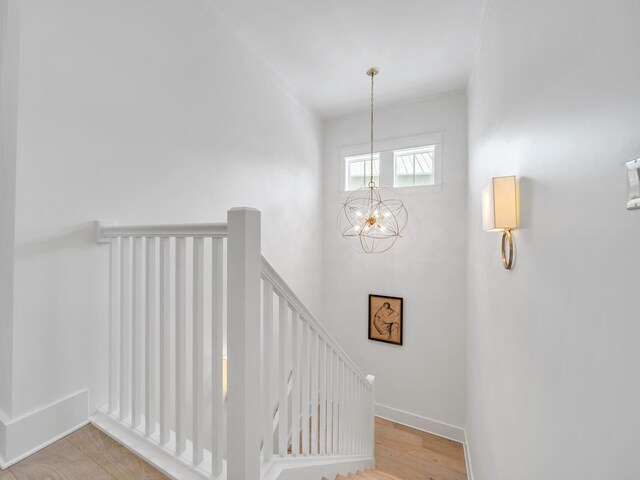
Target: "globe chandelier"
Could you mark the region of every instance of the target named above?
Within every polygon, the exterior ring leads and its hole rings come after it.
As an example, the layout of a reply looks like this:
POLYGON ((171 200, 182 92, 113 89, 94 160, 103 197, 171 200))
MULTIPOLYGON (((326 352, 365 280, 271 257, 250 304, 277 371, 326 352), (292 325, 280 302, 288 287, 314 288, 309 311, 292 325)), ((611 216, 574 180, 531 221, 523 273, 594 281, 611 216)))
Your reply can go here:
POLYGON ((370 140, 370 176, 368 185, 352 192, 342 206, 338 215, 338 228, 342 236, 349 242, 366 253, 383 253, 392 248, 406 226, 408 219, 408 212, 403 203, 392 190, 377 186, 374 181, 374 78, 379 72, 378 68, 372 67, 367 72, 371 79, 370 140))

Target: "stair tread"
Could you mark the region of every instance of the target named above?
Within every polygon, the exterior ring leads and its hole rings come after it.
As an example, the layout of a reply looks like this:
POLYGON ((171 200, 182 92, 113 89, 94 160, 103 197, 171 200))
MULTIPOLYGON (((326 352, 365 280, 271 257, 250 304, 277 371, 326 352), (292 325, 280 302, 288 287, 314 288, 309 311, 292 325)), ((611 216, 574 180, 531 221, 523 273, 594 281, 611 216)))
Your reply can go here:
MULTIPOLYGON (((368 470, 363 472, 359 471, 355 473, 350 473, 346 476, 341 475, 337 475, 335 480, 369 480, 373 479, 378 480, 400 480, 399 478, 384 472, 377 470, 368 470)), ((327 480, 325 477, 321 480, 327 480)))
POLYGON ((368 470, 363 473, 363 477, 368 479, 385 480, 400 480, 399 478, 385 472, 378 470, 368 470))

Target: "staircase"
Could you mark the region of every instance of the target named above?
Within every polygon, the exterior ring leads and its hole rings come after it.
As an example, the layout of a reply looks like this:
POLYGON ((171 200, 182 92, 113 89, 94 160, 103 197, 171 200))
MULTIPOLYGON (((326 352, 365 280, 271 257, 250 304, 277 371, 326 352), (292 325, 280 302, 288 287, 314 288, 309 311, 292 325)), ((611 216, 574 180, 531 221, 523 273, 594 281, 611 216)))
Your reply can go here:
POLYGON ((109 244, 109 334, 107 340, 109 354, 108 403, 91 417, 92 423, 175 480, 296 480, 315 480, 366 471, 374 466, 374 377, 364 375, 260 252, 261 222, 257 209, 230 209, 226 224, 123 226, 99 225, 98 242, 109 244))

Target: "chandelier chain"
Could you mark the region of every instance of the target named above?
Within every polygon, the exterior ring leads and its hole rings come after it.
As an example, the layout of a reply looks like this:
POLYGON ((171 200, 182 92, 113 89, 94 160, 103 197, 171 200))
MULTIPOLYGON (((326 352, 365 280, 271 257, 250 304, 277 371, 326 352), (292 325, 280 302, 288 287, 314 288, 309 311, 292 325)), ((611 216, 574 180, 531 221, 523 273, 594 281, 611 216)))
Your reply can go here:
POLYGON ((370 123, 370 185, 368 186, 372 187, 375 185, 374 182, 373 150, 374 148, 374 79, 375 73, 371 75, 371 100, 370 123))

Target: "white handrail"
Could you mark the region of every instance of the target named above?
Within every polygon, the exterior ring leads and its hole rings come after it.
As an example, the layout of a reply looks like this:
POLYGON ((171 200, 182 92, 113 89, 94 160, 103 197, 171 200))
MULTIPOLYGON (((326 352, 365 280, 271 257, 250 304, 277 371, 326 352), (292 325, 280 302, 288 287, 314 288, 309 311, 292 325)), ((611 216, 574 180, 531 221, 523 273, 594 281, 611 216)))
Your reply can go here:
POLYGON ((98 222, 97 226, 98 230, 98 241, 104 241, 111 238, 124 237, 143 237, 147 236, 164 237, 226 237, 228 232, 227 223, 185 224, 147 225, 108 225, 104 222, 98 222))
POLYGON ((368 388, 371 388, 367 378, 348 355, 326 329, 306 307, 266 258, 262 255, 262 274, 263 278, 272 284, 277 293, 281 293, 286 299, 299 313, 302 320, 307 322, 342 359, 350 368, 355 373, 363 380, 365 381, 368 388))

